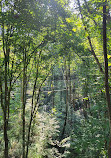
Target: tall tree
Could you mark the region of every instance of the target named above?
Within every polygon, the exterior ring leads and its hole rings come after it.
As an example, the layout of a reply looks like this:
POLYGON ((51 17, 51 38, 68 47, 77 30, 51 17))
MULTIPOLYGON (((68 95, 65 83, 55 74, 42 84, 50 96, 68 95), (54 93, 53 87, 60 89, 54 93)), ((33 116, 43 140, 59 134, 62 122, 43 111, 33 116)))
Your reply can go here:
POLYGON ((108 64, 107 49, 107 28, 106 24, 107 14, 106 5, 107 7, 107 0, 105 0, 105 2, 103 4, 103 44, 104 58, 105 75, 105 86, 106 96, 108 108, 109 118, 109 125, 110 129, 109 144, 108 153, 108 157, 111 158, 111 107, 110 94, 109 87, 109 83, 108 79, 109 80, 108 68, 108 64))

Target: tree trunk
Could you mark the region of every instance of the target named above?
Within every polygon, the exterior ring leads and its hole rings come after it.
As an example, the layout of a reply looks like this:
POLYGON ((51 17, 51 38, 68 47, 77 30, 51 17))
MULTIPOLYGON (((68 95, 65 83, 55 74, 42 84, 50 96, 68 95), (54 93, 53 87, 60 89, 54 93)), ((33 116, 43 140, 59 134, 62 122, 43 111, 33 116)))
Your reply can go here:
POLYGON ((108 72, 108 65, 107 50, 107 42, 106 27, 106 14, 107 14, 106 10, 106 6, 107 0, 106 0, 103 6, 103 45, 104 57, 105 71, 105 86, 106 96, 108 108, 109 120, 110 134, 109 142, 108 153, 108 157, 111 158, 111 110, 110 95, 109 88, 108 77, 109 79, 108 72))
POLYGON ((3 105, 4 109, 3 107, 4 111, 3 109, 4 115, 4 140, 5 144, 4 155, 5 158, 8 158, 8 136, 7 132, 8 128, 8 121, 7 114, 8 100, 8 84, 7 86, 8 82, 8 71, 7 73, 8 65, 8 56, 9 58, 8 53, 8 46, 7 42, 9 41, 6 41, 6 46, 5 45, 4 29, 4 22, 2 18, 2 39, 3 45, 4 59, 5 64, 4 79, 5 84, 4 103, 3 105), (6 51, 5 48, 5 46, 6 47, 6 51))
POLYGON ((61 74, 60 83, 60 87, 61 91, 60 92, 60 97, 61 109, 62 111, 63 105, 62 100, 63 94, 62 88, 63 90, 62 86, 63 88, 62 83, 63 78, 61 74))
POLYGON ((53 95, 52 96, 52 106, 54 109, 54 103, 55 105, 54 100, 55 96, 54 87, 54 70, 52 68, 52 76, 53 78, 51 86, 53 95))
POLYGON ((71 104, 72 95, 71 91, 72 93, 71 80, 71 76, 70 63, 70 53, 69 55, 68 68, 68 77, 69 91, 69 95, 68 99, 69 97, 69 102, 70 110, 71 118, 70 116, 71 125, 72 127, 73 114, 73 106, 71 104))
POLYGON ((8 137, 7 132, 8 128, 8 124, 7 111, 7 107, 8 103, 7 100, 8 102, 7 97, 8 90, 7 81, 8 83, 7 78, 7 52, 5 55, 5 94, 4 107, 4 135, 5 147, 4 154, 5 158, 8 158, 8 137))
POLYGON ((23 145, 22 143, 23 151, 23 158, 25 158, 25 113, 26 99, 26 81, 27 83, 26 76, 26 50, 24 50, 23 53, 23 60, 24 64, 23 75, 23 95, 22 93, 23 99, 22 97, 23 101, 23 112, 22 116, 23 126, 23 134, 22 132, 23 136, 23 145))
POLYGON ((64 122, 63 129, 61 133, 60 141, 63 139, 64 135, 67 122, 68 112, 68 74, 66 64, 66 60, 64 61, 65 73, 64 71, 65 75, 66 89, 66 103, 65 112, 65 116, 64 120, 65 118, 64 122))
POLYGON ((41 54, 42 51, 40 51, 39 58, 38 57, 37 61, 38 59, 37 64, 36 76, 33 88, 32 100, 31 107, 31 111, 30 120, 28 128, 28 134, 27 139, 26 152, 26 158, 28 158, 28 154, 29 148, 30 137, 31 127, 32 123, 35 110, 34 107, 34 98, 37 84, 38 74, 39 65, 39 61, 41 54))

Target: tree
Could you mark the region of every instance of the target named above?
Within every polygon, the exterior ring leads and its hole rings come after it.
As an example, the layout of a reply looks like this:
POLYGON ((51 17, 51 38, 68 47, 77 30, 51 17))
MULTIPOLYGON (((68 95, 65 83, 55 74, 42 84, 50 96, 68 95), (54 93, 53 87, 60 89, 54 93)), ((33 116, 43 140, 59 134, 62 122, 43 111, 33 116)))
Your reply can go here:
POLYGON ((107 49, 107 36, 106 27, 107 11, 106 12, 107 1, 105 1, 103 5, 103 44, 104 58, 104 62, 105 66, 104 64, 105 70, 105 86, 106 96, 108 108, 109 118, 109 125, 110 129, 109 144, 108 153, 108 157, 111 158, 111 109, 110 94, 109 87, 109 83, 108 79, 109 81, 108 77, 109 79, 108 68, 108 64, 107 49))

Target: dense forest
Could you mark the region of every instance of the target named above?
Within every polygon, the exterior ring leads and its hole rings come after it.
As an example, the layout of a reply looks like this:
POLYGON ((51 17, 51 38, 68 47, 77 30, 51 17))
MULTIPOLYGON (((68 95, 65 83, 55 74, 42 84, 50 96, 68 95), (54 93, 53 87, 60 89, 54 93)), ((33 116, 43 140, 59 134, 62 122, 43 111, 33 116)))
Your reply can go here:
POLYGON ((110 97, 111 91, 111 0, 1 0, 0 3, 0 158, 111 158, 111 101, 110 97))

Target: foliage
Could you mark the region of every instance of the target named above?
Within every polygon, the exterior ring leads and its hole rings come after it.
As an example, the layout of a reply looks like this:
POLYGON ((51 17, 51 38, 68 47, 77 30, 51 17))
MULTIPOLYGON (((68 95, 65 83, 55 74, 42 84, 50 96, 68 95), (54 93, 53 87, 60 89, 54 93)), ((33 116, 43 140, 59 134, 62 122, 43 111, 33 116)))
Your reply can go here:
MULTIPOLYGON (((103 154, 102 155, 103 151, 106 151, 105 147, 104 149, 105 143, 107 141, 108 141, 107 135, 108 137, 108 132, 105 130, 109 128, 104 124, 103 123, 104 121, 100 119, 93 118, 89 118, 89 122, 83 121, 85 120, 81 120, 82 122, 81 124, 81 121, 77 128, 79 129, 79 131, 75 133, 71 136, 71 145, 69 150, 70 152, 67 157, 73 157, 75 156, 79 158, 80 157, 87 157, 91 158, 96 157, 94 158, 101 156, 107 156, 103 154)), ((76 128, 74 131, 77 130, 76 128)))
MULTIPOLYGON (((9 157, 20 157, 27 158, 26 153, 28 148, 29 150, 28 157, 38 158, 75 157, 82 157, 97 158, 107 156, 109 131, 108 120, 108 112, 106 104, 105 88, 104 83, 105 70, 103 54, 103 5, 107 4, 106 10, 107 10, 107 53, 109 76, 111 75, 111 52, 110 54, 111 46, 111 35, 111 2, 108 0, 107 2, 95 0, 78 0, 74 2, 74 9, 72 9, 72 0, 23 0, 1 0, 0 3, 0 60, 0 122, 0 156, 7 158, 9 153, 9 157)), ((111 84, 111 80, 109 77, 109 87, 111 84)))
POLYGON ((56 138, 58 136, 59 132, 58 127, 59 129, 58 122, 57 123, 56 118, 50 114, 48 114, 45 112, 41 114, 39 113, 37 113, 35 120, 34 118, 34 123, 32 128, 31 137, 31 145, 29 151, 29 157, 38 157, 36 158, 41 157, 49 157, 49 158, 53 157, 57 158, 55 157, 60 157, 60 154, 57 149, 53 147, 54 148, 48 148, 48 144, 52 144, 52 145, 57 141, 53 139, 56 138))

